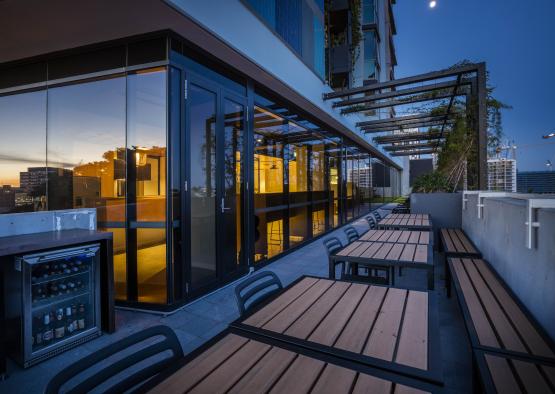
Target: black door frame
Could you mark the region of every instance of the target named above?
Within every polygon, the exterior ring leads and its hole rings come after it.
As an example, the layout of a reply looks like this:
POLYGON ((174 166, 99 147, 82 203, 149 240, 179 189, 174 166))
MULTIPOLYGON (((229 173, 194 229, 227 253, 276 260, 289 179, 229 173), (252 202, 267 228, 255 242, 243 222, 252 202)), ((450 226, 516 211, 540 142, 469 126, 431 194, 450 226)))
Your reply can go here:
POLYGON ((171 59, 171 66, 181 70, 182 97, 180 129, 181 127, 180 158, 181 182, 183 189, 181 196, 181 241, 180 260, 173 263, 181 265, 181 269, 174 269, 175 273, 181 272, 180 277, 173 280, 176 288, 182 287, 181 300, 175 299, 175 303, 186 302, 203 295, 228 283, 247 272, 250 253, 248 230, 249 206, 248 201, 249 191, 245 186, 249 179, 250 158, 249 151, 250 120, 248 116, 248 95, 243 96, 208 78, 190 69, 182 55, 172 54, 171 59), (242 214, 241 236, 242 250, 240 267, 233 275, 224 275, 223 262, 223 254, 218 246, 216 252, 216 278, 208 283, 198 288, 192 288, 191 263, 191 239, 189 230, 191 226, 191 198, 190 194, 191 166, 188 149, 190 145, 190 125, 188 121, 190 117, 188 97, 190 93, 192 83, 215 94, 216 102, 215 134, 216 138, 216 234, 216 245, 223 239, 222 235, 225 230, 224 226, 219 225, 224 217, 220 211, 220 202, 223 196, 223 138, 217 136, 224 133, 223 114, 223 106, 226 99, 243 106, 244 127, 243 134, 244 141, 243 150, 244 159, 243 172, 243 181, 241 185, 242 196, 241 200, 242 214))

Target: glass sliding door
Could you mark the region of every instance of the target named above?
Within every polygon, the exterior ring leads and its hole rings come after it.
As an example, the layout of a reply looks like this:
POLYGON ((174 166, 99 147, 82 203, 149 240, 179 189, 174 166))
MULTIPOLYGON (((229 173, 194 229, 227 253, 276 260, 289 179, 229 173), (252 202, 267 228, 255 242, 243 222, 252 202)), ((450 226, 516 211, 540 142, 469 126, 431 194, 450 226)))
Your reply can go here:
POLYGON ((188 233, 191 237, 190 264, 190 282, 193 290, 217 280, 216 231, 216 125, 217 93, 192 82, 189 87, 188 109, 189 141, 187 149, 190 166, 190 227, 188 233))

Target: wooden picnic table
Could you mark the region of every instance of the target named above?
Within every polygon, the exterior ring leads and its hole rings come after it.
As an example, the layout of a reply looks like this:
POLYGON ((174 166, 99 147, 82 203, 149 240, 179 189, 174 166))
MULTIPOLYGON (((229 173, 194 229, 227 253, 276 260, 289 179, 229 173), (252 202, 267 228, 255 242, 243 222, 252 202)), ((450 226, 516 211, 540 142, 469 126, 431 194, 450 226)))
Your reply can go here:
MULTIPOLYGON (((329 278, 335 278, 335 265, 339 262, 345 262, 349 264, 360 265, 373 269, 387 267, 395 271, 393 267, 427 269, 428 289, 434 290, 434 275, 433 252, 431 243, 427 244, 390 243, 382 242, 354 241, 335 254, 330 256, 329 267, 329 278)), ((391 276, 391 285, 394 285, 394 271, 391 276)))
POLYGON ((432 222, 429 214, 391 214, 388 215, 377 223, 378 229, 396 229, 419 230, 432 230, 432 222))
POLYGON ((436 299, 433 293, 304 276, 281 291, 277 296, 233 323, 232 327, 326 354, 335 356, 361 364, 379 368, 437 384, 442 384, 436 299))
POLYGON ((427 231, 394 230, 369 230, 361 236, 360 235, 359 241, 379 242, 398 243, 421 244, 427 245, 432 242, 431 232, 427 231))
POLYGON ((437 388, 427 383, 378 369, 358 365, 333 357, 325 357, 298 347, 285 346, 282 342, 232 329, 224 332, 194 352, 168 373, 149 384, 146 388, 150 394, 197 393, 306 393, 310 392, 323 393, 418 393, 435 392, 437 388))

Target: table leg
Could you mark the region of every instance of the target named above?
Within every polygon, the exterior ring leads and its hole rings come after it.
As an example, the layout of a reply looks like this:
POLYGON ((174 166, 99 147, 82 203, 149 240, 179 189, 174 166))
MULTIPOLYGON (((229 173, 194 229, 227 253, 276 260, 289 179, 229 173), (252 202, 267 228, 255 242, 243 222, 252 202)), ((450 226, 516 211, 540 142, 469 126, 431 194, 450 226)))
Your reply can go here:
POLYGON ((391 277, 391 285, 392 287, 395 286, 395 267, 393 266, 391 266, 389 270, 391 277))
POLYGON ((434 290, 434 268, 432 265, 432 267, 428 269, 428 289, 430 290, 434 290))
POLYGON ((335 279, 335 265, 333 260, 330 255, 329 259, 328 257, 328 262, 329 268, 328 266, 329 272, 329 279, 335 279))

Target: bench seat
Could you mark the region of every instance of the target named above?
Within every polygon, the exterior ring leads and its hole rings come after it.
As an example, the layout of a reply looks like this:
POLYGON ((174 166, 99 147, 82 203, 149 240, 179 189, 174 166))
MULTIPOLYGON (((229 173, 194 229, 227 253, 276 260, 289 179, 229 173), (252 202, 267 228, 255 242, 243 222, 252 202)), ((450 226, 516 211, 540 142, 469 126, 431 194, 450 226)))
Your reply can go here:
POLYGON ((451 285, 450 274, 447 263, 447 258, 452 257, 463 257, 480 258, 482 257, 480 251, 475 246, 462 229, 456 228, 441 228, 439 231, 439 247, 441 252, 443 252, 445 281, 446 286, 447 296, 450 297, 451 293, 450 283, 451 285))
POLYGON ((453 281, 473 348, 503 353, 550 362, 555 362, 555 347, 550 339, 540 326, 513 294, 487 262, 481 259, 461 258, 449 258, 448 262, 453 281))

